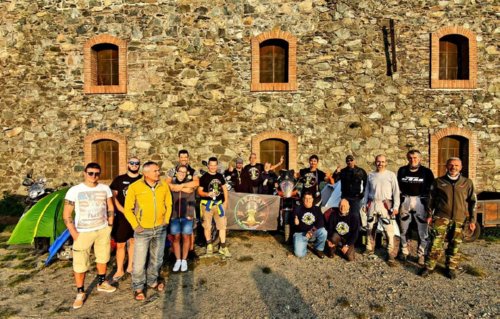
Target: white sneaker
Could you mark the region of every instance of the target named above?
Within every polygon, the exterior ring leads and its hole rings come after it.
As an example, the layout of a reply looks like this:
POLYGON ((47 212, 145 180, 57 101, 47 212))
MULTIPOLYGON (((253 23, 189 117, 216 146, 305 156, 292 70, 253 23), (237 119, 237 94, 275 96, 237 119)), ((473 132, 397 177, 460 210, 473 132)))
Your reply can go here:
POLYGON ((175 262, 173 269, 173 272, 178 272, 181 267, 181 260, 176 260, 176 264, 175 262))
POLYGON ((186 260, 182 260, 181 263, 181 272, 186 272, 188 271, 188 267, 187 262, 186 260))
POLYGON ((86 294, 82 292, 83 293, 78 293, 75 300, 73 304, 73 309, 78 309, 82 307, 84 303, 86 298, 86 294))

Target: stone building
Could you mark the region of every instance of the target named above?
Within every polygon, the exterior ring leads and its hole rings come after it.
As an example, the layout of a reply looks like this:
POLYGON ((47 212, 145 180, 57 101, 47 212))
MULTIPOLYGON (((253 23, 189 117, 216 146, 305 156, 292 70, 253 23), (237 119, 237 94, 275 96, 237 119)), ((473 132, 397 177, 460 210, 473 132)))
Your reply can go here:
POLYGON ((202 159, 215 154, 226 164, 240 154, 246 159, 252 150, 262 160, 276 161, 284 153, 288 168, 303 167, 311 154, 319 154, 321 168, 333 169, 342 164, 346 154, 355 154, 361 167, 370 168, 375 154, 386 153, 392 170, 405 163, 405 152, 411 148, 419 148, 424 155, 424 162, 438 175, 448 155, 457 154, 465 161, 465 174, 474 179, 479 190, 500 191, 499 66, 497 6, 493 0, 408 1, 348 0, 61 0, 5 0, 0 3, 0 97, 2 138, 0 145, 0 190, 22 192, 21 182, 26 170, 33 169, 35 176, 46 176, 50 185, 79 181, 84 163, 95 159, 105 166, 105 180, 125 171, 125 158, 131 155, 160 162, 164 170, 176 162, 178 149, 190 149, 193 165, 198 168, 202 159))

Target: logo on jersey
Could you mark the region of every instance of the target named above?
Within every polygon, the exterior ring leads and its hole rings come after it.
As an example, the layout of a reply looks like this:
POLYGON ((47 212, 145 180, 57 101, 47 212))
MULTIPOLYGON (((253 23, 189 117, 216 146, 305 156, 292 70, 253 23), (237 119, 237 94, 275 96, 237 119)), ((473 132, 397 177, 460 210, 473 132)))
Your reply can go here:
POLYGON ((347 223, 343 222, 339 222, 336 227, 336 230, 338 234, 342 236, 348 233, 349 231, 349 225, 347 223))
POLYGON ((216 197, 220 195, 222 191, 222 185, 221 181, 217 179, 212 179, 214 180, 211 180, 209 185, 208 188, 209 192, 213 192, 216 197))
POLYGON ((304 187, 306 188, 310 188, 316 185, 317 181, 316 180, 316 175, 313 173, 310 172, 305 174, 305 178, 304 187))
POLYGON ((302 217, 302 219, 301 219, 304 224, 309 225, 309 226, 314 224, 315 222, 315 217, 313 213, 307 212, 302 217))
POLYGON ((259 177, 260 172, 258 168, 256 167, 251 167, 249 170, 249 172, 251 180, 257 180, 259 177))

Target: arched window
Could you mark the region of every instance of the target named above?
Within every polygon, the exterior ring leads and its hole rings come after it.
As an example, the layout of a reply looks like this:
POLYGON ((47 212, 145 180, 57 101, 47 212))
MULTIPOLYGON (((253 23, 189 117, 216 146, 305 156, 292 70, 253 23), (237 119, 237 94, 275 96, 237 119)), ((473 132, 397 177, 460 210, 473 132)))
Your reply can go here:
POLYGON ((477 44, 476 37, 470 30, 460 27, 444 27, 431 35, 431 88, 442 89, 474 89, 477 85, 477 44))
POLYGON ((435 176, 443 176, 446 172, 446 161, 451 157, 459 157, 462 161, 462 174, 470 178, 474 181, 476 177, 477 157, 478 149, 477 134, 474 132, 465 128, 452 127, 447 127, 430 134, 430 167, 435 176))
POLYGON ((99 35, 92 38, 85 43, 84 50, 84 93, 127 93, 127 45, 125 41, 114 37, 110 35, 99 35))
POLYGON ((460 136, 447 136, 442 138, 438 142, 438 176, 443 176, 446 172, 446 161, 451 157, 459 157, 462 161, 462 174, 468 178, 468 166, 469 157, 468 150, 469 146, 468 139, 464 137, 460 136))
POLYGON ((263 163, 268 162, 274 165, 280 161, 281 156, 284 156, 285 161, 280 167, 280 169, 288 169, 289 167, 288 163, 289 159, 289 147, 288 142, 280 139, 268 139, 260 142, 260 161, 263 163))
POLYGON ((118 142, 111 140, 97 140, 92 143, 92 161, 100 164, 102 170, 101 173, 101 180, 111 180, 119 175, 119 147, 118 142))
POLYGON ((296 38, 289 33, 279 30, 272 30, 274 31, 264 33, 252 38, 251 42, 252 50, 252 76, 251 91, 292 91, 297 89, 296 70, 296 54, 297 42, 296 38))
POLYGON ((100 163, 102 170, 102 174, 100 180, 105 183, 109 183, 117 176, 121 174, 125 174, 127 170, 127 143, 124 136, 111 132, 95 132, 86 136, 84 142, 84 163, 95 162, 100 163))
POLYGON ((288 42, 278 39, 270 39, 272 40, 267 40, 260 44, 260 83, 288 83, 288 42))

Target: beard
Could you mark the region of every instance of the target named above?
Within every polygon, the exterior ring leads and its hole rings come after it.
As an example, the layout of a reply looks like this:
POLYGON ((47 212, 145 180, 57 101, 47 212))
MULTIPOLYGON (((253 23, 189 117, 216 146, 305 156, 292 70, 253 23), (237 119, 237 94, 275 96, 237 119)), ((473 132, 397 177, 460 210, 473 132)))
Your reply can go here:
POLYGON ((137 174, 139 171, 139 169, 134 170, 129 168, 128 167, 128 171, 132 173, 133 174, 137 174))

